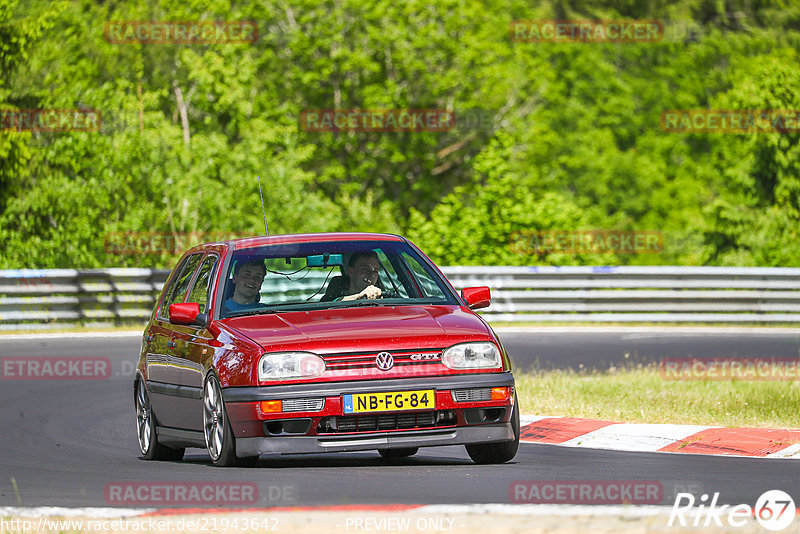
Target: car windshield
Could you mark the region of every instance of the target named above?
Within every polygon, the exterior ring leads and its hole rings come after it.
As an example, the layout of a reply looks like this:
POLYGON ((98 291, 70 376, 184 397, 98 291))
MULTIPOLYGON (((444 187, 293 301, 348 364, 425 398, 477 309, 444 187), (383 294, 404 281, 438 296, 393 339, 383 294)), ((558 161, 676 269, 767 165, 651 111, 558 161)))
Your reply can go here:
POLYGON ((452 292, 441 278, 416 251, 403 241, 337 241, 272 245, 235 251, 228 269, 221 307, 221 317, 229 317, 290 311, 300 311, 359 306, 390 306, 420 304, 458 304, 452 292))

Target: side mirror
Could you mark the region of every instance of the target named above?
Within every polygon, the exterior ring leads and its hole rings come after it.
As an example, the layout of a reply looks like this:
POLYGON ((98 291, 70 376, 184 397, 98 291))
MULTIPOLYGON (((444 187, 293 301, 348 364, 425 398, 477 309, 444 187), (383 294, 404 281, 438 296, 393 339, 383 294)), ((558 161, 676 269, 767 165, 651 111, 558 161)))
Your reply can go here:
POLYGON ((478 309, 490 306, 491 303, 490 288, 482 285, 481 287, 471 287, 462 289, 461 294, 462 297, 466 302, 470 309, 478 309))
POLYGON ((191 325, 206 326, 208 322, 208 315, 204 313, 200 313, 199 303, 177 303, 169 305, 169 323, 179 325, 191 325))

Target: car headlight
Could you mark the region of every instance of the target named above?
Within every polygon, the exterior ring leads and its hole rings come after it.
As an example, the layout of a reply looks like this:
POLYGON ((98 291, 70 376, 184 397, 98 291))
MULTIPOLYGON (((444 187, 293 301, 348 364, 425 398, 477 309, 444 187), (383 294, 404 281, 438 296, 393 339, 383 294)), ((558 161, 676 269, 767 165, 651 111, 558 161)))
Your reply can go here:
POLYGON ((499 350, 494 343, 488 342, 472 342, 455 345, 444 350, 441 359, 443 364, 449 368, 454 369, 477 369, 501 367, 501 358, 499 350))
POLYGON ((315 354, 308 352, 276 352, 274 353, 266 353, 260 358, 258 366, 258 376, 260 381, 277 380, 295 378, 310 378, 319 376, 324 372, 326 367, 323 359, 315 354))

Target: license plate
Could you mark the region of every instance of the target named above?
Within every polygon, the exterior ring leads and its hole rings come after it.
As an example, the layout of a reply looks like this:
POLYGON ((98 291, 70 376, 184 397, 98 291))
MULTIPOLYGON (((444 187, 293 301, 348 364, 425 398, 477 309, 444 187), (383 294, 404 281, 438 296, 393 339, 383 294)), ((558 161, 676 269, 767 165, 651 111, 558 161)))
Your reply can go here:
POLYGON ((435 409, 435 390, 417 390, 412 391, 358 394, 349 394, 343 395, 343 413, 347 414, 354 413, 396 411, 435 409))

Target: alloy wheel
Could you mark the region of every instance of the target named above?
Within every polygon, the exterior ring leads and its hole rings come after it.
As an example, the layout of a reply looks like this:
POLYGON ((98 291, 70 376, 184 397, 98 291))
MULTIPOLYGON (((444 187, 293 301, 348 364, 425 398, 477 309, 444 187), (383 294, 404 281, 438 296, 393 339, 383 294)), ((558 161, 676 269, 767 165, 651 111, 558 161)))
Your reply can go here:
POLYGON ((212 377, 207 380, 204 390, 203 406, 204 408, 204 432, 207 449, 213 461, 218 461, 222 452, 225 426, 224 413, 220 389, 216 377, 212 377))
POLYGON ((150 404, 150 400, 143 381, 137 382, 137 389, 135 398, 136 402, 137 424, 137 431, 140 448, 142 454, 146 454, 150 448, 152 439, 153 426, 152 417, 152 409, 150 404))

